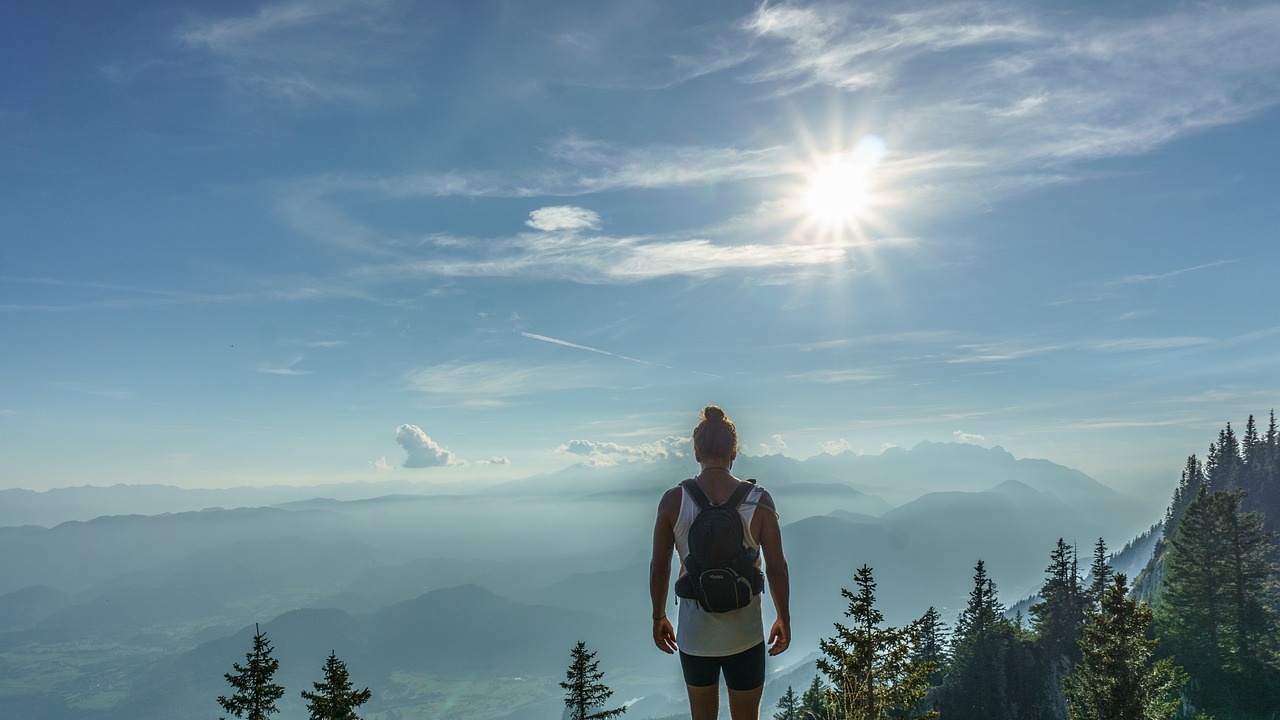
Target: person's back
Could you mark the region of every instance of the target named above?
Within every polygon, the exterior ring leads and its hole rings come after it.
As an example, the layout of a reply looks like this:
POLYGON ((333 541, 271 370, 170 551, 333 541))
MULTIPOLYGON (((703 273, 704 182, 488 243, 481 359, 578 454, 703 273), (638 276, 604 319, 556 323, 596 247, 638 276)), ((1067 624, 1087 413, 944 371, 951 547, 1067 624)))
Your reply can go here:
POLYGON ((693 720, 714 720, 718 715, 720 675, 725 677, 732 720, 757 720, 765 673, 765 656, 780 654, 790 645, 789 582, 776 509, 771 495, 755 485, 744 493, 740 489, 744 483, 729 472, 738 450, 736 428, 718 407, 708 406, 693 434, 695 456, 702 469, 691 488, 680 485, 666 492, 660 502, 655 526, 650 574, 650 591, 653 608, 653 641, 658 648, 670 654, 679 653, 689 696, 693 720), (681 576, 687 574, 686 559, 690 556, 689 531, 702 509, 695 495, 700 490, 713 505, 724 505, 737 490, 743 498, 737 509, 742 519, 742 547, 757 552, 755 566, 763 554, 765 577, 777 615, 766 641, 763 628, 760 592, 754 590, 744 606, 717 613, 703 608, 703 603, 693 598, 678 603, 678 631, 672 625, 666 613, 672 553, 676 551, 681 562, 681 576))

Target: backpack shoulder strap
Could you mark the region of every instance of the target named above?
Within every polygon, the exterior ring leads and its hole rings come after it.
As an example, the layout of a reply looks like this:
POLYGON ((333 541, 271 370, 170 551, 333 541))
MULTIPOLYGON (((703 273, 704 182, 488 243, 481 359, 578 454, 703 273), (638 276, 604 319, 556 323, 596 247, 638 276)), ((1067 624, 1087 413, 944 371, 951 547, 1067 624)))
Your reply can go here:
POLYGON ((750 492, 756 487, 753 481, 741 482, 735 489, 726 502, 724 506, 736 509, 740 506, 750 492))
POLYGON ((699 507, 700 511, 705 510, 712 506, 710 500, 697 483, 696 479, 692 478, 682 481, 681 485, 694 500, 699 507))

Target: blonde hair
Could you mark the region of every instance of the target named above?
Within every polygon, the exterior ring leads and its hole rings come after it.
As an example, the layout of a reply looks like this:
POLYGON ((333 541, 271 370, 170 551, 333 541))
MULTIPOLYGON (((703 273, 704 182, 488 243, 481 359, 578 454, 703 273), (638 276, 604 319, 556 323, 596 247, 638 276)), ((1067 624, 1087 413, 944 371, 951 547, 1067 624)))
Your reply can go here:
POLYGON ((719 406, 709 405, 701 412, 699 424, 695 428, 692 434, 695 456, 697 460, 728 458, 736 453, 739 447, 736 427, 719 406))

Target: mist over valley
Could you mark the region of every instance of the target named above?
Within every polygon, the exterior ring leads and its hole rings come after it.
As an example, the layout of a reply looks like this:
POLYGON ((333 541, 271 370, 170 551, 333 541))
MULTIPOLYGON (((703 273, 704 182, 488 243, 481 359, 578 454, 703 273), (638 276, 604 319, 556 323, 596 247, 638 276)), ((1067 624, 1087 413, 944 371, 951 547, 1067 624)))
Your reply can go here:
MULTIPOLYGON (((239 660, 258 622, 278 649, 281 682, 291 689, 309 687, 325 655, 334 650, 349 664, 354 681, 375 691, 366 718, 436 717, 451 701, 446 687, 476 694, 450 717, 558 718, 562 707, 557 686, 569 648, 580 639, 596 650, 618 698, 639 698, 628 717, 662 717, 682 711, 683 691, 675 664, 649 643, 647 581, 650 539, 657 497, 696 468, 685 458, 601 468, 584 466, 513 482, 468 487, 408 484, 190 491, 167 487, 71 488, 43 493, 0 490, 7 526, 0 528, 0 660, 5 671, 0 718, 151 718, 210 715, 231 663, 239 660), (94 506, 116 509, 129 502, 153 512, 83 518, 94 506)), ((825 455, 800 461, 779 455, 742 456, 734 472, 758 479, 778 500, 792 584, 793 649, 769 668, 781 673, 809 661, 845 607, 840 592, 861 564, 875 568, 887 622, 906 623, 933 605, 949 619, 964 605, 975 560, 983 559, 1009 605, 1037 590, 1049 551, 1059 537, 1088 549, 1099 536, 1118 549, 1160 519, 1145 502, 1115 492, 1079 472, 1047 461, 1016 459, 1000 448, 926 443, 877 456, 825 455)), ((281 707, 300 709, 294 690, 281 707)))

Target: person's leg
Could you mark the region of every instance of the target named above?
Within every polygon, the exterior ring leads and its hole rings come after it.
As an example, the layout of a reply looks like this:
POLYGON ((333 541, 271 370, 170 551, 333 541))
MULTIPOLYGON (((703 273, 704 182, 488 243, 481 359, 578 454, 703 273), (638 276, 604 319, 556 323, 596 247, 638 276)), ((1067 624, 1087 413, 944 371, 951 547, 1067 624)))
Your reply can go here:
POLYGON ((760 706, 765 675, 765 647, 762 643, 753 648, 725 659, 723 663, 724 676, 728 690, 729 707, 731 720, 759 720, 760 706))
MULTIPOLYGON (((697 686, 687 685, 691 714, 691 720, 717 720, 718 714, 720 693, 718 683, 707 686, 697 686)), ((732 698, 731 700, 731 713, 732 711, 732 698)))
POLYGON ((718 720, 719 694, 720 658, 695 656, 680 652, 680 660, 689 698, 692 720, 718 720))
POLYGON ((747 690, 728 690, 728 702, 731 720, 758 720, 760 715, 760 708, 763 685, 747 690))

